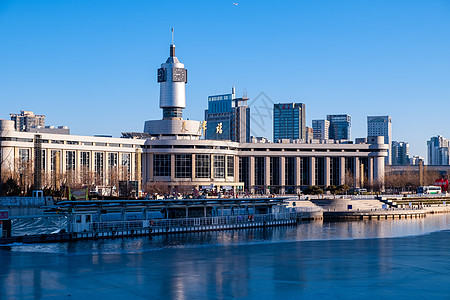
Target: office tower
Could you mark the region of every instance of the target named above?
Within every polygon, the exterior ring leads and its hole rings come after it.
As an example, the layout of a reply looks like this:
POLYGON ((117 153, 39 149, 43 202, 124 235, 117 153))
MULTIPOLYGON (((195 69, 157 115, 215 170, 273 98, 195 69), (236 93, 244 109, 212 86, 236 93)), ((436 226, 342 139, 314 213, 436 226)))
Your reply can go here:
POLYGON ((308 141, 314 139, 314 132, 312 127, 306 127, 306 140, 308 141))
POLYGON ((428 165, 449 165, 449 148, 450 144, 449 140, 439 135, 435 137, 433 137, 427 142, 428 158, 428 165))
POLYGON ((409 165, 410 162, 409 157, 409 143, 405 142, 401 142, 393 141, 391 146, 392 156, 391 161, 392 165, 409 165))
POLYGON ((250 136, 250 108, 247 103, 248 98, 244 97, 240 98, 235 98, 235 89, 233 86, 231 94, 214 95, 208 97, 208 108, 205 112, 205 119, 207 122, 206 139, 225 140, 230 140, 235 142, 248 143, 251 141, 250 136))
POLYGON ((391 146, 392 138, 392 122, 390 116, 367 116, 367 122, 368 136, 384 136, 385 144, 389 145, 388 156, 386 159, 386 164, 391 164, 392 160, 392 156, 391 152, 392 152, 391 146))
POLYGON ((409 158, 409 164, 412 165, 419 165, 421 161, 423 165, 424 163, 424 159, 420 156, 414 156, 409 158))
POLYGON ((312 123, 313 133, 313 137, 314 139, 323 140, 329 139, 329 132, 330 122, 327 120, 313 120, 312 123))
POLYGON ((45 115, 36 115, 31 111, 21 111, 21 113, 19 114, 10 114, 11 120, 15 122, 15 127, 16 131, 30 131, 31 128, 41 126, 45 126, 45 115))
POLYGON ((329 124, 329 139, 340 140, 351 140, 351 119, 350 115, 346 114, 340 114, 338 115, 327 115, 327 119, 330 123, 329 124))
POLYGON ((273 133, 274 141, 282 139, 306 139, 306 127, 305 104, 301 103, 281 103, 279 104, 274 104, 274 109, 273 114, 274 118, 273 129, 273 133))

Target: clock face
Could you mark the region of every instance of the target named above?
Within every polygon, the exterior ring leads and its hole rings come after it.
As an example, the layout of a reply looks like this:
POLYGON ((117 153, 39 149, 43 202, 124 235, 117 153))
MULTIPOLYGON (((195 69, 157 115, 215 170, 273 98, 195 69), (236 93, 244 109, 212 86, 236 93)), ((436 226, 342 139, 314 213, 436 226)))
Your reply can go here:
POLYGON ((166 70, 164 68, 160 68, 159 70, 158 68, 158 82, 166 82, 166 70))
POLYGON ((186 82, 187 77, 186 74, 187 73, 185 69, 183 68, 173 68, 173 74, 172 81, 175 82, 186 82))

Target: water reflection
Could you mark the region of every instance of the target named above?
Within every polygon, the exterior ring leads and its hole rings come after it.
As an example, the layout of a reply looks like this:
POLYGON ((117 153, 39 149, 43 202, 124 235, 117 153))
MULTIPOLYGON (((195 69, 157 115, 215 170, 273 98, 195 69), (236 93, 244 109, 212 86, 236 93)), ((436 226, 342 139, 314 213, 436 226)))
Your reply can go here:
POLYGON ((85 241, 61 244, 20 245, 9 247, 0 247, 0 262, 2 266, 0 277, 0 299, 32 298, 37 299, 52 297, 59 299, 63 297, 102 299, 120 299, 133 297, 137 299, 160 298, 186 299, 199 298, 273 298, 281 295, 286 298, 311 297, 315 296, 330 297, 360 298, 370 291, 382 291, 388 281, 391 287, 395 287, 396 295, 405 297, 409 293, 414 297, 425 291, 429 297, 438 296, 447 289, 445 284, 450 278, 449 232, 440 230, 450 229, 448 215, 433 215, 422 219, 354 221, 342 222, 306 222, 294 227, 279 227, 120 239, 114 240, 85 241), (422 289, 418 291, 414 284, 420 282, 422 289), (408 238, 396 239, 390 237, 413 236, 408 238), (434 231, 442 231, 429 235, 424 235, 434 231))

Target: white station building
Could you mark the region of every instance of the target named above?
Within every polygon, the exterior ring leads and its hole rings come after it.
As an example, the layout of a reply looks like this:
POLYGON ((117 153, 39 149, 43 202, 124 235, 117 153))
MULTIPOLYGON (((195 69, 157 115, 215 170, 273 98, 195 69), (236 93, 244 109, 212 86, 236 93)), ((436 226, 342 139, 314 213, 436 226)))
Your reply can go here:
POLYGON ((169 57, 158 71, 158 81, 160 85, 160 107, 163 111, 163 119, 146 121, 144 127, 145 139, 118 138, 25 132, 16 131, 12 120, 0 120, 0 141, 3 178, 11 176, 30 183, 37 175, 30 179, 36 165, 42 168, 41 180, 43 185, 59 186, 63 184, 67 186, 73 184, 106 186, 116 184, 118 180, 137 180, 141 186, 163 184, 175 188, 182 186, 191 186, 200 189, 218 189, 262 193, 293 194, 310 185, 317 185, 322 187, 345 184, 356 187, 378 184, 383 187, 384 179, 384 170, 388 147, 381 136, 368 137, 366 144, 354 144, 324 141, 315 143, 298 141, 284 141, 280 143, 239 143, 223 140, 206 140, 201 138, 206 124, 196 121, 182 119, 182 110, 186 107, 185 88, 187 81, 187 70, 175 55, 175 46, 171 44, 169 57))

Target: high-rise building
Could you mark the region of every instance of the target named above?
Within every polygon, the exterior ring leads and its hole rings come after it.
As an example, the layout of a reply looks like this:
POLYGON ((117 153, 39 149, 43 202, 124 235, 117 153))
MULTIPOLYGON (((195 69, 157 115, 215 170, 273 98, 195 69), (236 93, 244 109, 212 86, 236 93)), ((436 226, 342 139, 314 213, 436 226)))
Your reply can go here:
POLYGON ((240 98, 235 98, 235 89, 233 86, 231 94, 214 95, 208 97, 208 108, 205 112, 205 119, 207 122, 206 139, 225 140, 230 140, 236 142, 248 143, 251 142, 250 131, 250 108, 247 103, 248 98, 244 97, 240 98))
POLYGON ((431 138, 427 143, 428 157, 428 165, 449 165, 449 151, 450 141, 439 135, 431 138))
POLYGON ((312 123, 313 133, 313 137, 314 139, 323 140, 329 139, 329 132, 330 122, 327 120, 313 120, 312 123))
POLYGON ((420 156, 414 156, 409 158, 409 164, 412 165, 419 165, 421 161, 423 165, 424 163, 424 159, 420 156))
POLYGON ((306 140, 308 141, 312 139, 314 139, 314 132, 312 127, 306 127, 306 140))
POLYGON ((274 104, 274 109, 273 114, 274 118, 273 131, 273 136, 275 141, 283 139, 301 139, 306 140, 306 125, 305 104, 301 103, 282 103, 278 104, 274 104))
POLYGON ((391 146, 392 140, 392 121, 390 116, 367 116, 367 122, 368 136, 383 136, 385 140, 385 144, 389 145, 389 153, 387 158, 386 156, 386 165, 391 164, 392 160, 392 156, 391 152, 392 152, 391 146))
POLYGON ((392 162, 391 160, 392 165, 408 165, 410 164, 409 153, 409 143, 405 142, 401 142, 393 141, 391 146, 392 156, 392 162))
POLYGON ((43 127, 45 126, 45 115, 36 115, 31 111, 21 111, 21 113, 19 114, 10 114, 11 120, 15 122, 15 129, 18 131, 30 131, 31 128, 40 126, 43 127))
POLYGON ((346 114, 340 114, 338 115, 327 115, 327 119, 330 123, 329 124, 329 139, 340 140, 351 140, 351 119, 350 115, 346 114))

